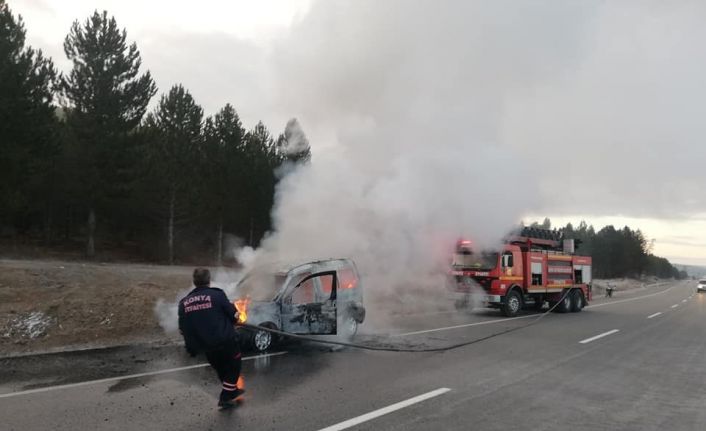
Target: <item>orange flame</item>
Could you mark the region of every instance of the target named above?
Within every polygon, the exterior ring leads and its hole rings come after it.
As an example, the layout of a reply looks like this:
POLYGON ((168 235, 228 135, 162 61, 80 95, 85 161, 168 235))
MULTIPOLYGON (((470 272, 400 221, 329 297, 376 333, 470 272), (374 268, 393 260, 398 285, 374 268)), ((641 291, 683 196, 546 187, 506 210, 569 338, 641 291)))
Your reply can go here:
POLYGON ((246 297, 247 298, 236 300, 234 302, 234 306, 238 312, 237 323, 245 323, 247 320, 247 309, 250 302, 250 298, 246 297))

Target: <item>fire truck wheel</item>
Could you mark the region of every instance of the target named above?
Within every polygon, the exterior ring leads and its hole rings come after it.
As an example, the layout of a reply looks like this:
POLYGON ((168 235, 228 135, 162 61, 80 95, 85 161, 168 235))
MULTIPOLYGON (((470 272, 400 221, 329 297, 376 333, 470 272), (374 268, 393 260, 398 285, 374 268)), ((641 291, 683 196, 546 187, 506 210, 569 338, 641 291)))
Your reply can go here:
POLYGON ((516 289, 512 289, 505 297, 505 300, 503 304, 502 309, 503 314, 507 317, 514 317, 519 313, 523 306, 522 302, 522 298, 516 289))
POLYGON ((581 291, 582 290, 576 289, 571 292, 572 300, 571 311, 574 312, 579 312, 583 310, 584 304, 583 295, 581 291))
POLYGON ((572 309, 573 305, 573 296, 571 292, 565 292, 562 301, 558 304, 554 310, 559 313, 566 313, 570 311, 572 309))

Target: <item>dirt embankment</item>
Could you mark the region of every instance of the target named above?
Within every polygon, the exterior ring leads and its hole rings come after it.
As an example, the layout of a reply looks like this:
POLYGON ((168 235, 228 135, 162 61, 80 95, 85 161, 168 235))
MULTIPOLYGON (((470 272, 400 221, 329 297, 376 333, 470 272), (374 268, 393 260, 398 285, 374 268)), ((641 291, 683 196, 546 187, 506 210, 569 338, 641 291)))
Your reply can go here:
POLYGON ((614 279, 594 279, 592 284, 596 292, 604 293, 608 286, 612 287, 616 291, 625 291, 645 287, 663 281, 656 277, 647 277, 643 279, 620 278, 614 279))
POLYGON ((0 356, 18 353, 44 351, 66 346, 79 347, 89 347, 161 340, 167 339, 155 316, 154 308, 158 297, 173 301, 177 294, 190 286, 192 267, 159 266, 127 264, 107 264, 54 261, 12 260, 0 260, 0 356))

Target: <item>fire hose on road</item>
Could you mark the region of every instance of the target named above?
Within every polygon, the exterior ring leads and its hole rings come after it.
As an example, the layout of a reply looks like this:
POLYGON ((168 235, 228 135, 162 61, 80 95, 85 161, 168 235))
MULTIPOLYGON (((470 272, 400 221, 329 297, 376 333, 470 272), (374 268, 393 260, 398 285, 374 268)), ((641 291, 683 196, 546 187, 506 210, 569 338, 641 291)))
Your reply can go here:
POLYGON ((279 336, 323 344, 336 345, 366 350, 411 353, 436 352, 448 351, 482 342, 493 338, 529 327, 536 324, 557 307, 564 300, 571 290, 568 288, 559 301, 558 301, 545 312, 540 314, 534 319, 523 325, 503 330, 481 337, 471 340, 440 347, 425 347, 415 348, 393 347, 374 346, 343 341, 327 340, 314 337, 290 333, 267 327, 252 325, 245 323, 238 323, 238 326, 248 329, 258 331, 266 331, 279 336))

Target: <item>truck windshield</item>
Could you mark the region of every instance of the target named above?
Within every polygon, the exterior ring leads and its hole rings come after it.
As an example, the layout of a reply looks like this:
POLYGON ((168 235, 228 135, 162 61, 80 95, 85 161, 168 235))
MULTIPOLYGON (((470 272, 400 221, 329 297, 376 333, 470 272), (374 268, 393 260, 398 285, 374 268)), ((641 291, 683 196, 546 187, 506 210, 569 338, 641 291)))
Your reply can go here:
POLYGON ((475 252, 471 249, 465 248, 458 249, 454 255, 453 265, 459 267, 478 269, 492 269, 496 267, 498 263, 499 253, 497 252, 486 251, 480 252, 475 252))

